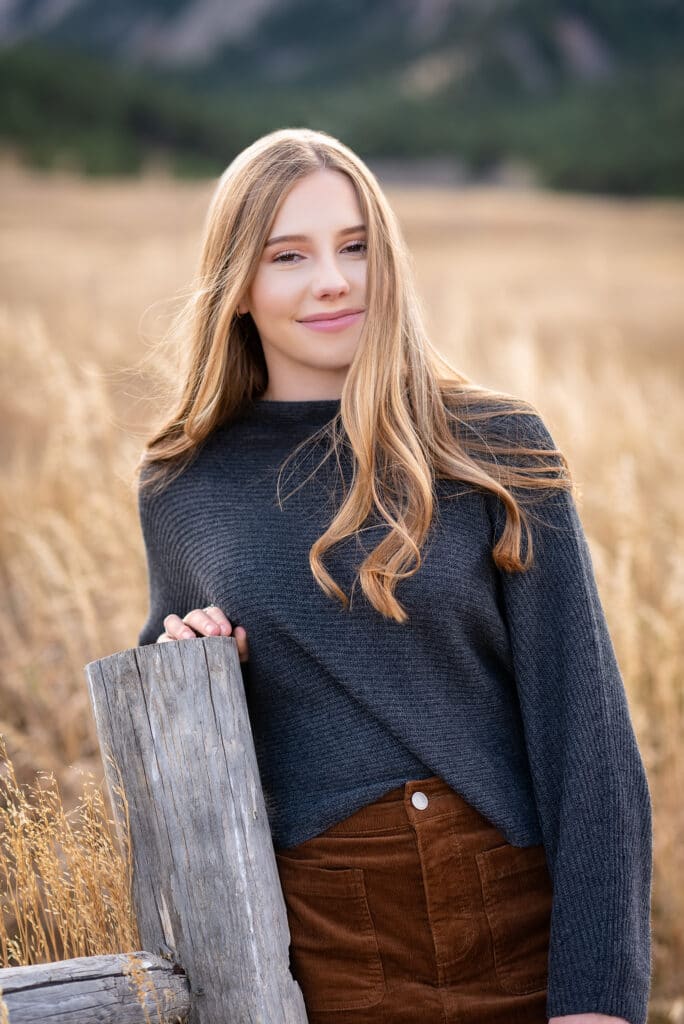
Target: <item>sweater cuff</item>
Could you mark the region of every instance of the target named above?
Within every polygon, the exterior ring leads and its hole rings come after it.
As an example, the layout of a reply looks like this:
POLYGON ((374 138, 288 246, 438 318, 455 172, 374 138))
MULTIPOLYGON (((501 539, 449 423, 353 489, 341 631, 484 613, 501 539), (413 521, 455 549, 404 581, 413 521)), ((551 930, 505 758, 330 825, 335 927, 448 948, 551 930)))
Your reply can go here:
POLYGON ((622 1018, 632 1024, 647 1024, 650 987, 650 978, 627 960, 612 961, 610 975, 601 976, 601 964, 592 964, 591 976, 582 977, 578 970, 573 978, 549 978, 549 984, 546 1008, 547 1018, 584 1013, 599 1013, 622 1018))

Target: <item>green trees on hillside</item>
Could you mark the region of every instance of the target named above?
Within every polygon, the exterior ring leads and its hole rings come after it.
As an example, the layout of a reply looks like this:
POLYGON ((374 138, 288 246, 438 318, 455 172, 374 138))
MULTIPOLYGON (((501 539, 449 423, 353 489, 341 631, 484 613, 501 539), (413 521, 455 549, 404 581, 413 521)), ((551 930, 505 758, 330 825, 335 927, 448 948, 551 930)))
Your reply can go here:
POLYGON ((547 97, 440 95, 426 99, 398 96, 389 79, 378 74, 370 84, 316 89, 239 87, 206 93, 184 89, 177 82, 112 66, 76 52, 53 51, 31 45, 4 52, 0 61, 0 144, 15 146, 27 162, 40 167, 69 166, 90 174, 135 174, 151 159, 162 159, 176 175, 217 175, 237 152, 262 133, 286 125, 307 125, 332 131, 368 158, 392 156, 405 159, 448 155, 462 160, 475 178, 512 156, 531 163, 543 184, 562 189, 634 195, 680 195, 684 193, 684 68, 662 61, 609 82, 570 86, 547 97))

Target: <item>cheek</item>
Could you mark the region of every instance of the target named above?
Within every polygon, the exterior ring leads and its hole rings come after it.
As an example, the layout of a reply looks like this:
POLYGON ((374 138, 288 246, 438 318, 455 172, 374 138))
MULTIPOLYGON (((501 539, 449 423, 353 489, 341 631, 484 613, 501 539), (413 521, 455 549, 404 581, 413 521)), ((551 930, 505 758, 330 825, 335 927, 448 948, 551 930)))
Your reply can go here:
POLYGON ((363 294, 365 294, 367 278, 367 264, 365 261, 355 265, 353 273, 349 275, 350 282, 363 294))
POLYGON ((296 297, 297 291, 292 275, 282 274, 270 274, 266 273, 256 275, 252 288, 252 301, 258 316, 277 316, 281 314, 288 315, 291 310, 292 299, 296 297))

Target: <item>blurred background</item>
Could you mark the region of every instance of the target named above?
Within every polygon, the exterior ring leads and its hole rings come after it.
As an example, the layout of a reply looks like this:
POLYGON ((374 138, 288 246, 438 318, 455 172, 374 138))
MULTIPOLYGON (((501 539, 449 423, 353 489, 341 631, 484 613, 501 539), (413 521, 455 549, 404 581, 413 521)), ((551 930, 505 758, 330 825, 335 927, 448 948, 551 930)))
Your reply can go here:
POLYGON ((127 0, 105 7, 96 0, 5 0, 0 13, 2 111, 0 134, 34 166, 79 168, 90 174, 137 173, 152 165, 186 176, 219 174, 229 156, 277 125, 322 125, 396 176, 443 182, 531 180, 547 186, 624 195, 681 195, 684 154, 684 71, 680 61, 684 39, 684 6, 677 0, 550 0, 351 0, 323 3, 313 0, 155 0, 127 0))
POLYGON ((0 8, 0 317, 3 428, 0 546, 0 729, 20 779, 30 782, 38 771, 54 771, 68 804, 76 800, 84 768, 102 774, 83 665, 134 645, 147 613, 147 579, 132 472, 176 363, 164 337, 195 269, 203 218, 218 175, 239 151, 265 132, 290 125, 325 129, 353 147, 377 174, 405 229, 433 341, 472 380, 533 400, 568 457, 580 489, 580 508, 651 788, 655 836, 653 1021, 684 1021, 684 753, 684 553, 682 343, 684 320, 684 5, 676 0, 543 2, 536 0, 377 0, 314 3, 310 0, 155 0, 102 5, 90 0, 6 0, 0 8))

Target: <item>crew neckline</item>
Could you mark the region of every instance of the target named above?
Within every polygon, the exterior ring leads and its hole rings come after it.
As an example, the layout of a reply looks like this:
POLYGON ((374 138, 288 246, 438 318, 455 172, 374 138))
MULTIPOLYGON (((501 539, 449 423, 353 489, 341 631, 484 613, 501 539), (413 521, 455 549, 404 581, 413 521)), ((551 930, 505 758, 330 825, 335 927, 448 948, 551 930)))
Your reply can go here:
POLYGON ((281 400, 263 399, 257 399, 252 402, 248 412, 249 419, 259 422, 277 422, 284 423, 295 422, 322 424, 328 422, 339 411, 341 404, 341 398, 322 399, 281 400))
POLYGON ((285 400, 277 400, 260 398, 255 400, 254 404, 274 406, 296 406, 331 405, 341 403, 341 398, 317 399, 285 400))

